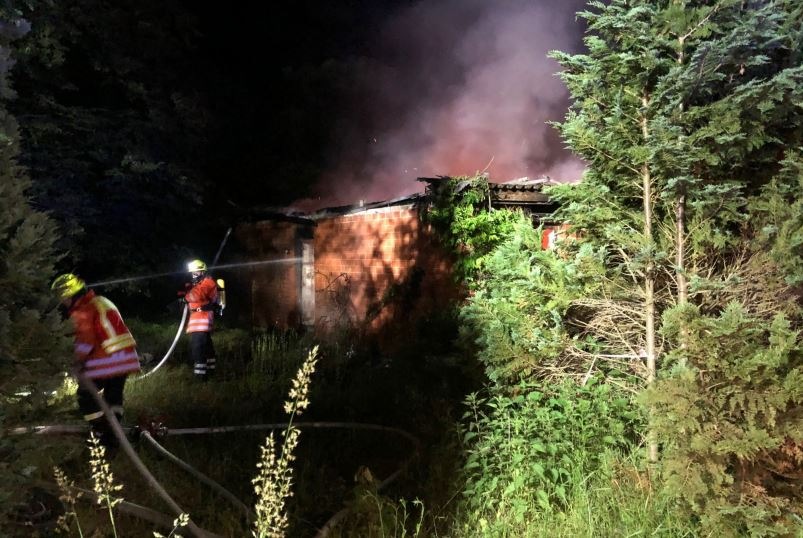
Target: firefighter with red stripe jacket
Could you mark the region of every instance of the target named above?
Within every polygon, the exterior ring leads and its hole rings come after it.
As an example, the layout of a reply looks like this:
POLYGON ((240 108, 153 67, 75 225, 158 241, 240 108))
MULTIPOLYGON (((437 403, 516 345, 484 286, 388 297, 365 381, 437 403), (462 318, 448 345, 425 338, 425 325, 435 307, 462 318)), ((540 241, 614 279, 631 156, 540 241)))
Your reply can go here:
MULTIPOLYGON (((122 420, 124 387, 128 375, 140 371, 140 364, 135 341, 114 304, 106 298, 87 288, 85 282, 79 277, 70 273, 57 276, 51 287, 58 297, 73 323, 74 329, 75 363, 79 372, 94 382, 118 420, 122 420)), ((104 446, 111 449, 116 449, 118 442, 100 408, 90 392, 80 385, 77 392, 78 407, 104 446)))
POLYGON ((188 263, 187 269, 191 276, 192 281, 183 297, 189 309, 189 319, 186 331, 190 339, 190 354, 194 373, 198 379, 205 380, 214 373, 216 366, 216 355, 211 335, 213 328, 215 313, 220 313, 222 309, 221 300, 217 282, 208 274, 206 264, 201 260, 197 259, 188 263))

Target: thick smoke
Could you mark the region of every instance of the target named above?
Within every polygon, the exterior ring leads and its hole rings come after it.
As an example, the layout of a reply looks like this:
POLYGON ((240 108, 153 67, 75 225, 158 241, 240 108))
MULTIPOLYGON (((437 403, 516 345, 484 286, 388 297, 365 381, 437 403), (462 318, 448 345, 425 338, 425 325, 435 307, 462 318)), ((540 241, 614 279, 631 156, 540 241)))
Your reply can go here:
POLYGON ((578 51, 583 27, 574 17, 586 2, 578 0, 432 0, 420 1, 396 13, 374 36, 371 55, 355 61, 352 72, 356 75, 343 93, 348 97, 335 135, 330 170, 319 187, 320 198, 305 201, 318 205, 384 200, 420 190, 416 176, 461 175, 487 171, 495 182, 527 176, 533 178, 548 176, 555 181, 574 181, 580 177, 584 165, 565 150, 556 130, 546 122, 562 119, 568 106, 568 93, 556 74, 560 66, 546 55, 551 50, 578 51))

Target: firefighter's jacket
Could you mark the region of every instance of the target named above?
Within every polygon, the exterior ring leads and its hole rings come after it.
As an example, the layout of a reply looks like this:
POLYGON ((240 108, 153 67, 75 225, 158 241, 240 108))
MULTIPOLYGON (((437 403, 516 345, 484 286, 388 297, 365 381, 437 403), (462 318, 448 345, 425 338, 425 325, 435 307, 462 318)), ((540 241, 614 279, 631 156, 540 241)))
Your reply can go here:
POLYGON ((86 294, 78 298, 68 310, 75 329, 74 337, 76 362, 84 375, 91 379, 99 379, 123 376, 140 370, 139 358, 136 351, 134 338, 123 321, 119 312, 113 303, 104 297, 97 295, 90 289, 86 294))
POLYGON ((215 281, 211 276, 207 275, 191 287, 184 297, 188 305, 190 312, 189 321, 187 326, 186 333, 201 332, 211 332, 213 327, 214 311, 217 305, 218 299, 218 289, 215 281))

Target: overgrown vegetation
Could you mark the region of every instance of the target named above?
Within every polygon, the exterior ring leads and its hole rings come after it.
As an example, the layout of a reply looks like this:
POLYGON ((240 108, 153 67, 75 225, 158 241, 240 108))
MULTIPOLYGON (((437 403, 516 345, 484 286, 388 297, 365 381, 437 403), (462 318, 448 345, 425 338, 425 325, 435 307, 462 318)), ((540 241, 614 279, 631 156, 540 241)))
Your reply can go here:
MULTIPOLYGON (((803 504, 799 473, 803 432, 799 412, 801 367, 800 253, 801 221, 797 213, 801 194, 800 135, 800 100, 802 8, 792 2, 644 2, 592 2, 583 16, 588 22, 587 55, 556 53, 575 104, 560 128, 567 142, 589 165, 582 183, 549 191, 563 204, 559 215, 572 225, 572 235, 553 252, 543 254, 525 223, 499 240, 483 229, 473 239, 487 242, 487 250, 467 246, 467 253, 482 252, 483 273, 462 311, 463 329, 476 346, 491 381, 485 398, 487 416, 495 416, 499 402, 515 401, 520 382, 532 384, 539 394, 571 382, 581 386, 598 375, 598 383, 631 404, 621 409, 648 420, 630 422, 638 434, 612 452, 616 461, 626 461, 646 446, 650 485, 667 504, 661 504, 669 521, 689 521, 693 526, 673 525, 674 531, 721 535, 790 535, 799 527, 803 504)), ((520 466, 501 467, 488 447, 502 439, 514 446, 541 439, 536 433, 520 434, 512 417, 539 422, 518 408, 467 440, 470 453, 466 507, 478 502, 476 484, 493 484, 495 502, 537 476, 532 470, 522 479, 520 466)), ((533 520, 552 510, 572 514, 573 500, 587 499, 589 478, 604 466, 579 442, 578 474, 560 490, 579 494, 568 502, 542 486, 541 494, 518 500, 512 513, 485 512, 482 524, 491 535, 505 527, 511 513, 533 520)), ((471 222, 441 227, 459 254, 462 231, 471 229, 471 222)), ((570 438, 582 430, 558 419, 550 423, 550 434, 570 438)), ((452 218, 473 220, 472 212, 451 211, 452 218)), ((482 183, 471 207, 481 212, 482 183)), ((537 409, 545 414, 554 406, 550 400, 537 409)))
MULTIPOLYGON (((589 536, 604 529, 643 529, 646 521, 676 528, 681 536, 686 526, 676 523, 668 506, 656 502, 637 507, 644 492, 652 487, 652 478, 636 468, 639 487, 617 475, 630 465, 632 455, 642 441, 644 414, 632 399, 640 381, 626 360, 594 361, 594 351, 601 347, 583 333, 582 302, 602 289, 600 275, 604 274, 604 251, 591 245, 579 245, 571 250, 546 251, 541 248, 541 231, 526 214, 492 210, 498 214, 499 233, 468 223, 439 227, 440 233, 450 236, 459 257, 464 230, 482 230, 473 239, 472 252, 483 252, 480 271, 475 271, 469 295, 460 311, 462 346, 474 351, 483 365, 489 382, 484 392, 468 397, 462 439, 467 455, 463 469, 462 500, 452 523, 455 536, 507 534, 538 537, 560 519, 562 527, 589 536), (618 493, 629 502, 613 513, 597 492, 607 480, 624 483, 618 493), (612 518, 587 516, 588 511, 605 510, 612 518)), ((481 196, 459 199, 476 209, 450 212, 454 218, 473 219, 487 209, 474 205, 481 196)), ((484 178, 460 178, 464 193, 475 187, 482 193, 484 178)))
POLYGON ((484 403, 464 439, 468 449, 463 529, 478 525, 489 536, 508 531, 517 520, 541 520, 549 513, 573 514, 577 503, 587 502, 594 478, 632 458, 661 501, 647 519, 677 534, 790 535, 800 525, 803 502, 799 470, 802 438, 800 377, 803 369, 799 275, 801 226, 800 128, 800 100, 802 9, 792 2, 738 2, 590 2, 586 55, 556 53, 575 104, 560 128, 567 142, 590 165, 581 184, 550 189, 562 205, 559 215, 572 225, 571 235, 553 252, 543 252, 528 219, 478 217, 488 206, 482 178, 461 178, 450 184, 453 194, 439 199, 458 208, 435 208, 449 223, 435 222, 456 254, 466 256, 471 292, 461 313, 464 342, 475 346, 490 381, 484 396, 472 397, 471 404, 484 403), (570 420, 555 403, 563 400, 593 408, 603 403, 632 434, 624 435, 606 423, 606 413, 596 413, 585 419, 617 433, 603 460, 599 457, 605 446, 586 446, 580 439, 589 425, 570 420), (550 438, 578 440, 550 477, 551 454, 531 453, 544 444, 545 428, 550 438), (625 405, 610 407, 611 397, 540 398, 570 386, 581 391, 593 380, 625 405), (496 221, 499 234, 484 227, 496 221), (646 462, 637 456, 646 447, 646 462))
POLYGON ((612 393, 611 387, 591 380, 581 387, 569 380, 552 387, 519 383, 513 397, 496 394, 483 399, 473 394, 467 401, 469 409, 463 417, 468 427, 462 439, 470 444, 465 465, 467 482, 463 493, 466 498, 466 508, 472 512, 485 513, 501 512, 507 515, 493 523, 503 528, 510 517, 516 525, 524 525, 534 506, 545 512, 566 506, 573 483, 593 473, 610 454, 630 447, 633 440, 633 427, 638 421, 629 401, 612 393))
MULTIPOLYGON (((349 347, 335 341, 324 346, 309 396, 310 408, 304 412, 307 421, 334 420, 340 427, 303 429, 304 442, 297 447, 295 460, 286 468, 293 471, 293 495, 286 500, 287 536, 308 536, 347 503, 350 516, 333 529, 331 536, 362 534, 363 525, 377 525, 375 536, 400 535, 417 525, 425 526, 421 504, 407 504, 407 511, 396 501, 406 497, 414 499, 426 477, 440 476, 438 483, 446 499, 454 493, 449 481, 456 463, 453 450, 434 459, 424 453, 391 489, 376 492, 375 485, 397 470, 412 454, 413 447, 395 434, 348 428, 348 422, 411 426, 424 423, 415 432, 428 444, 439 440, 455 413, 449 385, 457 380, 458 366, 429 365, 425 370, 411 367, 421 356, 416 349, 408 356, 392 355, 373 365, 370 351, 351 341, 349 347)), ((126 388, 126 424, 152 428, 154 422, 172 428, 285 423, 283 396, 293 387, 292 379, 308 356, 310 340, 290 334, 260 333, 250 336, 238 331, 220 331, 216 341, 222 375, 207 383, 197 383, 188 367, 175 356, 159 372, 141 380, 130 380, 126 388)), ((156 437, 171 452, 228 489, 251 507, 258 501, 250 482, 255 478, 265 437, 262 431, 244 431, 221 434, 156 437)), ((226 536, 247 536, 252 530, 237 507, 141 443, 135 445, 141 458, 198 525, 226 536)), ((52 466, 58 466, 64 475, 89 490, 89 454, 80 438, 69 436, 55 439, 52 447, 24 454, 17 465, 28 468, 34 478, 52 482, 52 466)), ((153 496, 125 456, 121 454, 109 462, 117 483, 125 484, 124 500, 154 508, 153 496)), ((75 533, 79 520, 85 536, 112 532, 106 513, 94 511, 84 499, 62 497, 75 533)), ((51 402, 46 421, 74 423, 74 384, 51 402)), ((115 511, 115 521, 120 535, 149 534, 153 525, 115 511)), ((148 326, 153 334, 162 333, 166 346, 175 327, 166 326, 159 331, 152 325, 132 320, 131 327, 148 326)), ((28 532, 21 527, 9 527, 12 537, 28 532)))
MULTIPOLYGON (((58 373, 66 370, 69 345, 64 326, 49 294, 49 282, 58 256, 55 246, 57 235, 55 222, 44 213, 35 209, 30 199, 31 182, 25 169, 18 165, 19 141, 17 121, 8 111, 8 101, 15 96, 10 84, 9 70, 13 64, 12 43, 26 33, 27 27, 8 7, 0 6, 0 20, 11 22, 0 25, 0 400, 0 428, 38 416, 47 404, 47 394, 59 384, 58 373)), ((31 470, 15 464, 20 455, 39 445, 30 439, 13 439, 3 436, 0 440, 0 525, 5 521, 9 511, 21 498, 19 486, 27 480, 31 470)))
POLYGON ((751 3, 727 2, 650 2, 632 7, 629 2, 593 3, 583 16, 589 22, 588 55, 556 54, 576 103, 560 128, 569 145, 590 164, 580 186, 552 191, 564 203, 563 217, 573 224, 580 241, 605 250, 601 293, 593 294, 582 334, 610 354, 643 352, 647 390, 640 398, 651 416, 647 439, 650 460, 660 459, 661 488, 705 533, 765 535, 786 534, 798 526, 802 507, 799 487, 778 473, 785 456, 800 463, 796 450, 803 440, 798 383, 802 370, 800 290, 789 285, 799 280, 800 249, 790 237, 801 237, 801 222, 777 201, 793 206, 803 193, 799 169, 801 129, 803 110, 793 104, 801 100, 803 11, 798 3, 784 1, 751 3), (630 311, 629 325, 618 322, 630 311), (779 218, 792 220, 778 228, 779 218))
MULTIPOLYGON (((461 354, 454 351, 435 330, 406 335, 407 351, 379 358, 369 344, 346 337, 321 348, 320 382, 311 393, 311 420, 376 421, 413 429, 429 450, 396 489, 379 492, 377 477, 388 476, 408 454, 408 447, 381 436, 347 431, 306 433, 295 460, 296 497, 287 497, 291 467, 258 476, 259 494, 270 492, 271 509, 265 534, 309 535, 347 501, 350 512, 332 534, 351 536, 795 536, 803 524, 803 365, 801 287, 803 280, 803 7, 792 1, 614 1, 589 3, 585 54, 554 53, 575 103, 560 128, 568 145, 589 164, 582 183, 550 189, 573 232, 553 250, 542 250, 539 230, 525 213, 490 210, 487 177, 443 180, 426 218, 450 249, 467 295, 459 310, 461 354), (485 371, 485 386, 479 391, 470 383, 474 357, 485 371)), ((25 202, 25 179, 14 163, 14 126, 7 114, 2 169, 3 258, 27 263, 3 265, 1 362, 6 371, 29 376, 1 386, 16 420, 31 420, 46 403, 50 417, 63 417, 71 401, 67 390, 43 397, 61 363, 42 360, 63 344, 58 318, 47 308, 45 275, 52 270, 54 232, 48 220, 25 202)), ((235 331, 218 333, 221 376, 214 384, 194 385, 186 368, 171 365, 157 378, 131 383, 127 395, 132 416, 169 421, 171 427, 280 421, 283 395, 311 345, 303 337, 235 331)), ((230 487, 240 498, 257 501, 249 488, 259 456, 259 438, 244 433, 222 439, 170 440, 172 450, 230 487)), ((22 439, 3 445, 3 483, 9 501, 21 479, 57 464, 73 476, 86 462, 84 450, 65 440, 57 451, 25 452, 22 439)), ((193 519, 234 537, 251 530, 234 509, 154 457, 145 459, 192 505, 193 519)), ((133 323, 142 348, 156 355, 172 339, 171 328, 133 323)), ((65 496, 69 516, 87 522, 88 532, 106 527, 65 496)), ((115 459, 115 477, 134 482, 133 470, 115 459)), ((268 441, 261 458, 274 462, 274 446, 268 441)), ((133 500, 147 500, 147 494, 131 487, 133 500)))
POLYGON ((454 273, 457 281, 471 288, 479 283, 485 275, 485 260, 492 250, 511 234, 516 219, 515 214, 507 211, 489 211, 490 194, 487 176, 446 178, 441 182, 432 184, 428 193, 432 203, 422 217, 438 232, 444 245, 449 248, 454 256, 454 273))

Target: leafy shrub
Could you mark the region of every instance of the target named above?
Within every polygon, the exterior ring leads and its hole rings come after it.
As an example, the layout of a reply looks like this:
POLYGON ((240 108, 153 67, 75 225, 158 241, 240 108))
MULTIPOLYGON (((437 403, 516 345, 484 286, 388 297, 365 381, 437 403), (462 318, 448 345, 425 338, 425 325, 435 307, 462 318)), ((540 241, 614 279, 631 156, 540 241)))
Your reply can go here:
POLYGON ((585 474, 572 468, 571 488, 567 488, 567 500, 560 510, 544 510, 533 508, 531 516, 519 523, 514 522, 509 505, 500 508, 490 507, 484 511, 464 512, 459 515, 448 537, 455 538, 475 538, 479 536, 514 536, 522 538, 587 538, 633 536, 690 537, 697 536, 693 524, 666 498, 653 494, 654 482, 642 467, 640 456, 607 452, 600 455, 598 468, 585 474))
POLYGON ((586 386, 580 386, 568 381, 549 387, 521 383, 514 396, 496 394, 486 398, 471 395, 467 401, 470 408, 463 417, 468 427, 463 438, 469 452, 465 465, 466 483, 463 493, 468 510, 475 511, 509 512, 516 524, 532 518, 535 512, 546 511, 565 505, 568 491, 574 487, 573 482, 591 472, 598 466, 603 455, 611 451, 629 450, 632 428, 640 419, 632 410, 630 400, 615 396, 609 386, 596 383, 593 377, 586 386))
POLYGON ((461 310, 463 341, 478 345, 478 354, 486 369, 489 378, 500 385, 517 382, 520 376, 542 376, 555 371, 563 350, 574 343, 565 322, 565 316, 573 301, 587 294, 599 284, 595 277, 601 261, 590 248, 582 247, 571 257, 565 259, 554 252, 541 250, 540 235, 526 216, 518 215, 508 236, 485 258, 486 276, 461 310))
POLYGON ((492 252, 496 246, 510 235, 518 214, 512 211, 487 211, 490 193, 488 181, 484 176, 450 178, 430 193, 432 205, 424 216, 448 248, 455 254, 454 273, 457 281, 471 287, 481 279, 484 274, 484 264, 486 256, 492 252))

